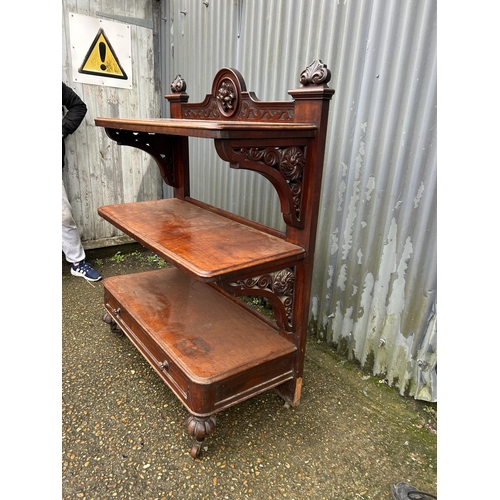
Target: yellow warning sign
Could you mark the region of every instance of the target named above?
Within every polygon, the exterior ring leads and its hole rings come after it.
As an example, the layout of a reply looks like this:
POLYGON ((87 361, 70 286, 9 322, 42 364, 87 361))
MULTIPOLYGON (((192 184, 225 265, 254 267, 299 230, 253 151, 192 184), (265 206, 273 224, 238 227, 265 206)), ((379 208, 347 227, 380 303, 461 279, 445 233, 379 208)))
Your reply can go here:
POLYGON ((127 75, 120 64, 118 59, 102 28, 101 28, 97 34, 86 55, 82 64, 78 70, 79 73, 100 76, 104 76, 121 79, 128 79, 127 75))

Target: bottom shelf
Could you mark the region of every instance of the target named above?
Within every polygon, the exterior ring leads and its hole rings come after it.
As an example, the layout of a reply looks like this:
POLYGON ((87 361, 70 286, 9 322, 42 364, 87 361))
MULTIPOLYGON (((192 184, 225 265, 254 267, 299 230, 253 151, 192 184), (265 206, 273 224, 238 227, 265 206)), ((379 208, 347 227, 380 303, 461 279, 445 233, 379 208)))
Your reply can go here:
POLYGON ((186 407, 193 415, 208 416, 293 378, 292 366, 296 351, 294 344, 286 340, 274 329, 207 284, 194 280, 175 268, 169 268, 156 271, 106 278, 103 283, 105 292, 105 307, 116 322, 186 407))

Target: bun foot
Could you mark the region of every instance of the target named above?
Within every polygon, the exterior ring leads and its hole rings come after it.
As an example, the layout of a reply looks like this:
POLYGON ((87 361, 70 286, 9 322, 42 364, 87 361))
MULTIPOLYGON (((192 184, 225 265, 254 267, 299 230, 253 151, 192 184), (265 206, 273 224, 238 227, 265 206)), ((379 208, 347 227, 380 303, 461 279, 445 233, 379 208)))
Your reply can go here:
POLYGON ((196 438, 196 441, 191 450, 191 456, 195 459, 201 455, 201 449, 204 439, 212 434, 216 426, 216 419, 214 415, 207 417, 198 417, 190 414, 186 421, 186 426, 189 434, 196 438))

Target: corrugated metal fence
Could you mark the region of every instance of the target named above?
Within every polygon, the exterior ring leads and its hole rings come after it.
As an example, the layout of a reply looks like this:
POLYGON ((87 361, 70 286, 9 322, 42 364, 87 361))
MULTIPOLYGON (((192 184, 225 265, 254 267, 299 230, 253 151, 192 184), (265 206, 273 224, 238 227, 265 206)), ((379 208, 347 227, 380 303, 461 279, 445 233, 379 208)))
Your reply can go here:
MULTIPOLYGON (((173 0, 164 3, 164 26, 169 35, 169 64, 171 77, 179 73, 186 79, 191 101, 203 100, 219 67, 233 66, 244 75, 248 88, 265 100, 288 99, 287 90, 297 87, 299 73, 317 57, 327 64, 333 75, 329 85, 336 90, 330 120, 310 316, 310 331, 399 388, 400 392, 431 401, 437 400, 436 275, 436 44, 436 0, 338 0, 225 0, 203 2, 173 0)), ((248 172, 234 172, 220 165, 214 153, 201 142, 193 147, 193 196, 281 229, 277 198, 271 187, 248 172)))
MULTIPOLYGON (((335 89, 330 116, 310 315, 310 332, 407 394, 428 401, 437 401, 436 258, 436 43, 437 25, 436 0, 160 0, 139 0, 124 3, 116 14, 147 18, 152 14, 158 42, 160 68, 152 68, 148 58, 140 57, 144 49, 151 55, 154 44, 142 27, 133 28, 148 42, 136 51, 133 67, 138 79, 135 92, 118 90, 131 98, 149 88, 150 106, 95 109, 99 116, 151 117, 168 111, 156 92, 151 75, 157 70, 164 95, 177 73, 186 80, 191 102, 201 101, 210 90, 214 74, 224 65, 240 70, 249 88, 262 100, 287 100, 287 91, 297 87, 300 73, 313 59, 321 59, 333 73, 329 86, 335 89)), ((209 141, 191 141, 192 196, 283 230, 277 196, 270 184, 252 172, 231 170, 219 160, 209 141)), ((142 152, 117 152, 107 138, 100 138, 100 148, 111 148, 107 156, 98 160, 105 177, 119 176, 123 186, 133 185, 131 165, 141 161, 137 178, 154 170, 142 152), (124 161, 122 155, 137 155, 124 161)), ((90 243, 119 237, 97 223, 85 232, 90 243)), ((141 197, 170 196, 169 188, 155 187, 141 197)), ((110 12, 109 2, 94 2, 97 11, 110 12)), ((138 199, 138 189, 116 201, 138 199)))

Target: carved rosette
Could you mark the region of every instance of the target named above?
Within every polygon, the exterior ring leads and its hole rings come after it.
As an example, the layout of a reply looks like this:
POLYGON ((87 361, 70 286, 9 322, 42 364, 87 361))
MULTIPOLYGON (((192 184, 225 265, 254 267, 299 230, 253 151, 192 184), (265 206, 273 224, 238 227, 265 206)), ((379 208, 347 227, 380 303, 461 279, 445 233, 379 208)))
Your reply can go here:
POLYGON ((306 162, 304 148, 295 146, 283 148, 272 147, 266 148, 242 148, 234 151, 244 155, 247 160, 261 162, 267 166, 277 169, 286 181, 290 189, 294 208, 297 220, 300 220, 301 211, 302 185, 303 175, 306 162))
POLYGON ((324 63, 320 60, 315 60, 301 73, 299 82, 304 86, 313 85, 318 85, 327 84, 330 80, 331 76, 331 72, 324 63))
POLYGON ((174 79, 171 84, 171 91, 174 93, 182 93, 186 91, 186 83, 184 79, 179 75, 177 75, 174 79))
POLYGON ((274 272, 266 273, 255 277, 251 277, 224 284, 224 289, 237 295, 258 295, 266 297, 271 303, 278 326, 282 327, 285 331, 292 332, 292 318, 295 283, 295 269, 287 268, 274 272))
POLYGON ((227 80, 222 82, 217 94, 217 98, 224 112, 228 113, 234 108, 233 103, 235 99, 235 95, 233 87, 230 81, 227 80))
POLYGON ((226 79, 221 80, 217 91, 216 98, 220 109, 222 113, 226 116, 230 116, 234 114, 238 105, 239 98, 238 93, 232 80, 228 78, 224 78, 226 79))

